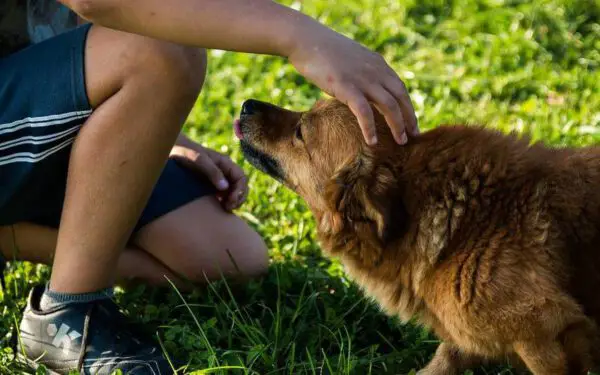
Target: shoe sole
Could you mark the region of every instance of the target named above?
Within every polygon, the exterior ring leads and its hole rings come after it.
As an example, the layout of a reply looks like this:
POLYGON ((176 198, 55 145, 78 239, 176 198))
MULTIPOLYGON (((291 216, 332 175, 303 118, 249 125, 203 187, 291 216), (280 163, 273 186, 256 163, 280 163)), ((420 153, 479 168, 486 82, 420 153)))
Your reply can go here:
MULTIPOLYGON (((17 356, 18 359, 25 363, 34 370, 38 371, 37 370, 40 366, 40 364, 36 363, 37 362, 31 360, 19 353, 17 356)), ((49 375, 61 375, 61 374, 54 371, 46 367, 46 373, 49 375)))

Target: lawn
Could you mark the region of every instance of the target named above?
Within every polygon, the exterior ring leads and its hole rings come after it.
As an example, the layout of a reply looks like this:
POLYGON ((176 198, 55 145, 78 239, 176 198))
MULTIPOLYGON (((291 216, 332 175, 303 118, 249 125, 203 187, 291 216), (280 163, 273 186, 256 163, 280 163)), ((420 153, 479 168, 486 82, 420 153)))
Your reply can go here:
MULTIPOLYGON (((244 99, 254 98, 296 109, 306 109, 322 94, 302 78, 284 59, 219 51, 210 52, 209 74, 204 90, 186 124, 185 131, 196 140, 232 156, 250 175, 251 194, 239 213, 263 235, 269 247, 272 261, 268 276, 245 285, 230 285, 221 281, 182 296, 172 289, 136 288, 118 291, 117 296, 128 313, 156 326, 168 355, 190 360, 190 370, 221 368, 214 373, 231 374, 406 374, 424 365, 438 344, 426 329, 387 317, 346 278, 342 267, 334 260, 323 258, 315 236, 314 220, 304 203, 296 196, 243 161, 230 126, 244 99)), ((324 0, 284 1, 382 54, 407 84, 423 130, 451 122, 477 123, 498 129, 528 133, 535 140, 558 146, 590 145, 600 139, 600 0, 400 0, 347 0, 336 2, 324 0)), ((22 373, 8 346, 14 322, 19 321, 29 287, 48 278, 49 268, 25 263, 10 263, 7 275, 8 290, 0 296, 0 337, 4 348, 0 355, 0 373, 22 373)), ((509 368, 481 369, 482 373, 511 373, 509 368)))

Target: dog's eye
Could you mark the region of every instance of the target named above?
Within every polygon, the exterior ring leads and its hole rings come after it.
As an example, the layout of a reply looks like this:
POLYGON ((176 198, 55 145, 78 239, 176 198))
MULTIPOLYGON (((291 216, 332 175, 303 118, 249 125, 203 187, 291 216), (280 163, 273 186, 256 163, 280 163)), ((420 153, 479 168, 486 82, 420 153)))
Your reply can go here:
POLYGON ((299 124, 296 128, 296 130, 295 135, 298 140, 303 141, 304 141, 302 131, 302 129, 300 125, 299 124))

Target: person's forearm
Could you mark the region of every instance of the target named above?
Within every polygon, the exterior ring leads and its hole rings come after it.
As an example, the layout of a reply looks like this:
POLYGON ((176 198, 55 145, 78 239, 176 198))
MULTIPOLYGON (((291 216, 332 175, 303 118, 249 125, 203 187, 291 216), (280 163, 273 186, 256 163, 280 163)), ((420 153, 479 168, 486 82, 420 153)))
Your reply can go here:
POLYGON ((242 52, 276 55, 287 57, 294 47, 296 39, 304 37, 308 32, 322 31, 325 27, 306 15, 269 0, 89 0, 59 0, 82 17, 96 24, 111 28, 186 45, 242 52))

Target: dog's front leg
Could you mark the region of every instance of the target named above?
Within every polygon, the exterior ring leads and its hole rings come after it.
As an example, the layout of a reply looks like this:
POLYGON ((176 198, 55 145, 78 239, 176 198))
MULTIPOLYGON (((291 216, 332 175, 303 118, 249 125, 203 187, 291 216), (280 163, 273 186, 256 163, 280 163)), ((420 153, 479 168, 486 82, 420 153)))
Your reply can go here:
POLYGON ((563 375, 569 373, 568 368, 567 356, 562 345, 557 341, 548 342, 546 341, 538 342, 520 342, 515 344, 515 351, 534 375, 563 375))
POLYGON ((481 357, 473 354, 465 353, 452 343, 446 342, 442 342, 436 351, 432 359, 425 368, 424 368, 417 373, 419 375, 460 375, 466 370, 475 368, 484 364, 484 359, 481 357))

